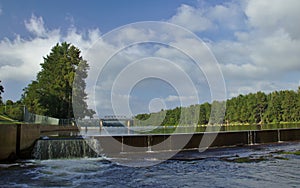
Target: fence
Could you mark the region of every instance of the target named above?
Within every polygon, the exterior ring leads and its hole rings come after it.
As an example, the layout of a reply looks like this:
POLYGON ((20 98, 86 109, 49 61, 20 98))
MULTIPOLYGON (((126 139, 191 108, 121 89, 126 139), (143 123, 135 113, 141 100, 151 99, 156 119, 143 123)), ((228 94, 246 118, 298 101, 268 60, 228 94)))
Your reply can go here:
POLYGON ((40 115, 29 112, 27 108, 23 105, 17 104, 13 104, 15 105, 0 105, 0 115, 6 115, 4 116, 12 120, 22 122, 33 124, 52 125, 74 125, 75 123, 74 119, 60 119, 47 116, 40 115))
POLYGON ((27 108, 24 108, 24 119, 23 121, 27 123, 38 124, 56 125, 59 125, 59 119, 46 116, 34 114, 28 111, 27 108))

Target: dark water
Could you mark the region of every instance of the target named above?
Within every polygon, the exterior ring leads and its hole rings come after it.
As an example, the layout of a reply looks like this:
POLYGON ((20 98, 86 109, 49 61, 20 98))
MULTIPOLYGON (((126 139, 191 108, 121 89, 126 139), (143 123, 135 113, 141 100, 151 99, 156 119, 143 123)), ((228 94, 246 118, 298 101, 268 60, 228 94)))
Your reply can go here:
POLYGON ((210 149, 200 153, 196 151, 181 152, 172 159, 163 162, 154 166, 144 167, 128 167, 119 165, 104 158, 87 158, 71 159, 49 160, 40 160, 22 161, 18 163, 9 165, 0 165, 0 187, 104 187, 205 187, 299 187, 300 183, 300 156, 292 153, 300 150, 300 142, 291 142, 289 143, 284 143, 231 148, 210 149), (247 161, 235 159, 252 159, 247 161))

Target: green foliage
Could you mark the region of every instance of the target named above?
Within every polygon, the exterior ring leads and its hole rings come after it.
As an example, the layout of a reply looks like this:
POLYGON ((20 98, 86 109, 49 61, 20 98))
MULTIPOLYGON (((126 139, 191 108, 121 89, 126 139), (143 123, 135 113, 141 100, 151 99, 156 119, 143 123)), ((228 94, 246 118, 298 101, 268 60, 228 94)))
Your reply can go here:
POLYGON ((227 100, 226 116, 225 117, 226 121, 230 123, 244 123, 257 124, 270 123, 289 122, 293 122, 300 121, 300 116, 296 114, 299 113, 300 107, 299 98, 300 100, 300 92, 285 90, 287 91, 275 91, 267 95, 263 92, 251 93, 247 95, 240 95, 229 100, 227 100))
MULTIPOLYGON (((176 126, 180 123, 183 125, 192 125, 196 113, 199 113, 198 125, 217 124, 260 124, 269 123, 292 122, 300 122, 300 86, 297 91, 298 92, 292 90, 280 91, 275 91, 268 94, 268 95, 262 92, 252 93, 245 95, 240 95, 227 100, 226 103, 226 111, 224 120, 222 112, 225 107, 225 102, 214 101, 211 105, 207 102, 200 105, 192 105, 189 107, 178 107, 174 109, 166 110, 164 119, 161 124, 163 126, 176 126)), ((142 121, 136 123, 139 125, 145 125, 140 123, 148 119, 147 124, 151 124, 150 118, 152 114, 138 114, 135 118, 142 121)), ((157 112, 161 114, 163 112, 157 112)))
POLYGON ((19 102, 14 102, 11 100, 7 100, 5 104, 0 105, 0 115, 4 115, 4 116, 9 118, 13 120, 19 121, 23 121, 24 115, 24 105, 23 105, 18 101, 19 102))
POLYGON ((84 80, 87 76, 87 71, 89 67, 86 61, 81 57, 79 49, 68 43, 64 42, 53 47, 49 55, 44 57, 44 61, 41 65, 42 69, 37 75, 36 81, 32 81, 24 90, 24 93, 22 97, 22 101, 30 111, 37 114, 49 116, 57 118, 74 118, 72 98, 73 96, 76 100, 74 107, 82 119, 84 116, 92 116, 94 112, 86 107, 87 105, 85 101, 87 97, 85 90, 86 85, 84 80), (75 87, 73 91, 73 81, 76 81, 75 87))

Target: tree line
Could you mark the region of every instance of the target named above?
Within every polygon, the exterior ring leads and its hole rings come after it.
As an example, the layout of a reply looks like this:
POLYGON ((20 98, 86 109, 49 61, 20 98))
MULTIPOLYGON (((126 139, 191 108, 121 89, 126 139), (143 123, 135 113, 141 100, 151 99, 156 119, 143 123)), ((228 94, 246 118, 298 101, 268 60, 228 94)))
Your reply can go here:
MULTIPOLYGON (((300 86, 297 91, 291 90, 275 91, 268 94, 260 91, 256 93, 252 93, 245 95, 240 95, 227 100, 226 103, 226 109, 224 118, 221 120, 220 124, 261 124, 287 122, 300 122, 300 86)), ((207 102, 206 103, 193 105, 186 107, 178 107, 168 110, 161 110, 160 112, 148 114, 138 114, 135 118, 135 123, 141 125, 153 125, 155 126, 160 125, 164 126, 189 125, 194 124, 193 119, 195 119, 195 113, 199 114, 197 120, 196 124, 201 125, 213 124, 212 122, 213 116, 211 117, 212 104, 207 102), (186 111, 190 113, 181 113, 186 111), (181 114, 185 114, 182 118, 181 114)), ((212 105, 222 104, 223 102, 214 101, 212 105)))

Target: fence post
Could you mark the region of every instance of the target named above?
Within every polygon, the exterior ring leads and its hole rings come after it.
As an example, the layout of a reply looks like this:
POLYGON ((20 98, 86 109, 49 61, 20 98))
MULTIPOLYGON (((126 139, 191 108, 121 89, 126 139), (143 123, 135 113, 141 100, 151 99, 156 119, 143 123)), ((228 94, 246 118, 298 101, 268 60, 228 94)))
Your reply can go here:
POLYGON ((26 119, 26 107, 27 106, 23 105, 23 119, 24 123, 26 119))

